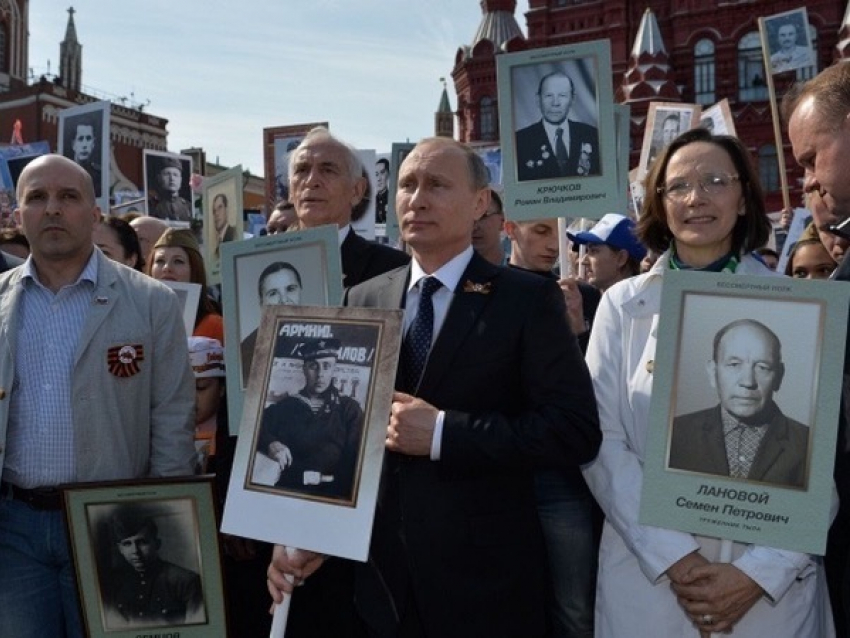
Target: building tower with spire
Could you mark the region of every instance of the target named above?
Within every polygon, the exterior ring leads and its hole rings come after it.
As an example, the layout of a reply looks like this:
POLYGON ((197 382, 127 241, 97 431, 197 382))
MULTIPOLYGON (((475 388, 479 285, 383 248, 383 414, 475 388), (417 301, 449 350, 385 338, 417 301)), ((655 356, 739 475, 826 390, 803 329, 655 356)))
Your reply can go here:
POLYGON ((81 88, 82 62, 82 45, 78 42, 74 19, 75 9, 71 6, 68 10, 69 15, 64 39, 60 44, 60 61, 59 76, 64 87, 75 92, 80 92, 81 88))
POLYGON ((525 38, 514 16, 516 9, 516 0, 481 0, 482 19, 470 45, 458 48, 452 73, 458 101, 459 140, 464 141, 497 142, 499 138, 498 117, 498 96, 496 86, 496 55, 501 52, 522 50, 525 45, 525 38))
POLYGON ((435 136, 449 137, 454 138, 454 115, 451 109, 445 78, 439 78, 443 84, 443 90, 438 109, 435 114, 435 136))

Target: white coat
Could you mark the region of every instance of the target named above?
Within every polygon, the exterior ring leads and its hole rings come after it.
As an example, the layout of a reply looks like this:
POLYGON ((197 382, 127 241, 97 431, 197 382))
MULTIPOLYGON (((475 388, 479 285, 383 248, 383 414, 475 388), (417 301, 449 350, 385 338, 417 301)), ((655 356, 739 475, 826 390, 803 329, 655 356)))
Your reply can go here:
MULTIPOLYGON (((597 638, 621 638, 625 636, 663 638, 698 637, 699 633, 676 600, 665 571, 695 549, 713 563, 719 559, 720 540, 638 524, 652 381, 647 363, 655 358, 663 272, 669 268, 669 254, 663 255, 648 273, 620 282, 605 293, 598 308, 586 356, 598 402, 603 441, 598 457, 582 469, 588 484, 606 516, 600 552, 595 619, 597 638)), ((753 579, 766 593, 735 626, 732 636, 756 638, 830 638, 834 633, 821 558, 773 548, 733 543, 733 564, 753 579)), ((771 275, 775 274, 751 256, 744 256, 737 269, 738 274, 771 275)))

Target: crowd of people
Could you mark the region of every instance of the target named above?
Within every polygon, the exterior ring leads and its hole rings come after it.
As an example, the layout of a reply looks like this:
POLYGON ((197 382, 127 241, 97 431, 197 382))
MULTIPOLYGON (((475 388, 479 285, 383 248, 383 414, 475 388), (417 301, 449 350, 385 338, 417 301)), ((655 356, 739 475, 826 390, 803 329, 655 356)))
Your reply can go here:
MULTIPOLYGON (((268 232, 292 232, 329 224, 337 226, 347 306, 402 309, 404 332, 368 562, 360 563, 234 537, 221 539, 230 636, 268 636, 268 601, 292 597, 286 636, 376 638, 711 636, 846 637, 850 607, 850 447, 842 408, 834 476, 840 503, 824 557, 752 543, 733 542, 730 561, 717 538, 645 525, 639 519, 663 281, 670 270, 778 277, 775 254, 766 248, 772 230, 758 173, 743 142, 698 127, 665 140, 645 179, 645 197, 638 220, 612 212, 587 229, 570 230, 571 272, 558 275, 559 235, 557 219, 513 220, 475 151, 447 137, 418 142, 399 167, 395 206, 403 250, 362 239, 351 228, 369 197, 365 170, 354 148, 320 127, 308 133, 289 157, 289 197, 269 214, 268 232)), ((63 528, 61 484, 213 473, 226 485, 235 443, 228 435, 224 374, 247 375, 258 333, 226 345, 219 296, 209 284, 196 235, 149 215, 129 219, 100 215, 89 170, 70 159, 50 154, 33 160, 19 176, 15 228, 0 235, 0 600, 0 636, 84 636, 72 561, 63 528), (194 283, 201 287, 194 326, 187 336, 177 295, 161 282, 194 283), (224 371, 225 347, 241 348, 244 370, 224 371)), ((787 416, 775 400, 786 368, 779 337, 757 317, 728 322, 715 333, 708 375, 719 402, 711 408, 677 416, 672 425, 671 467, 787 486, 803 485, 809 427, 787 416)), ((850 217, 850 185, 841 177, 850 152, 850 67, 836 64, 784 96, 783 113, 813 220, 789 251, 785 276, 850 281, 842 222, 850 217)), ((263 412, 259 447, 277 466, 272 486, 351 500, 352 450, 363 426, 362 408, 335 385, 339 340, 316 339, 297 344, 304 385, 293 395, 277 397, 263 412)), ((107 543, 113 583, 103 595, 111 623, 135 628, 196 623, 205 601, 197 572, 162 555, 162 522, 147 510, 111 518, 107 543)), ((299 304, 306 280, 291 263, 277 261, 264 270, 258 283, 258 305, 299 304)), ((543 81, 540 102, 560 99, 543 81)))

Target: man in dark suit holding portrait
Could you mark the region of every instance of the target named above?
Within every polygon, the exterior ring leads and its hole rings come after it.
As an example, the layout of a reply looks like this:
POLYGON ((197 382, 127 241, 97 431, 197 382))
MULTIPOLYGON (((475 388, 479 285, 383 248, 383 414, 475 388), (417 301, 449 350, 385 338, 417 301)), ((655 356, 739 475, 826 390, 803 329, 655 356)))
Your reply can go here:
POLYGON ((522 181, 595 175, 600 175, 598 130, 594 126, 568 119, 575 96, 575 86, 571 78, 561 71, 546 74, 539 82, 537 94, 538 104, 542 117, 540 121, 516 132, 516 160, 518 181, 522 181))
MULTIPOLYGON (((595 459, 601 440, 593 389, 579 347, 567 324, 563 296, 556 281, 492 265, 474 252, 471 245, 473 222, 486 212, 490 196, 486 166, 471 149, 449 138, 430 138, 418 143, 401 166, 396 202, 401 237, 412 250, 413 262, 351 289, 348 305, 405 309, 405 335, 386 440, 387 451, 372 536, 369 563, 356 565, 356 603, 370 637, 412 636, 450 638, 546 637, 547 574, 542 535, 535 505, 533 478, 536 468, 577 466, 595 459)), ((279 547, 269 571, 270 589, 276 598, 293 587, 282 577, 285 571, 300 580, 316 569, 321 557, 298 551, 290 559, 279 547)))

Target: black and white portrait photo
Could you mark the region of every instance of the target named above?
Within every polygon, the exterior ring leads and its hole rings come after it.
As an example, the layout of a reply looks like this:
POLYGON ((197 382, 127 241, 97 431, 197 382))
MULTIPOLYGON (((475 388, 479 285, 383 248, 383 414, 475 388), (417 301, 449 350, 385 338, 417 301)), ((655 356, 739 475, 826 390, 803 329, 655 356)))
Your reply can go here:
POLYGON ((108 168, 110 143, 109 136, 110 104, 106 102, 98 102, 60 111, 59 146, 62 155, 72 159, 89 173, 94 184, 95 196, 99 199, 108 194, 108 168))
POLYGON ((649 170, 653 162, 663 149, 680 134, 694 127, 699 122, 698 117, 701 111, 699 105, 654 102, 650 104, 646 119, 644 136, 639 164, 641 175, 645 175, 649 170))
POLYGON ((767 31, 767 37, 771 72, 775 74, 811 66, 816 62, 810 36, 806 9, 803 7, 795 10, 774 15, 764 19, 764 24, 767 31))
POLYGON ((267 397, 256 439, 257 465, 252 475, 254 483, 274 486, 291 493, 349 503, 353 501, 364 426, 364 415, 368 398, 378 334, 376 326, 359 326, 343 324, 292 323, 280 321, 274 346, 275 365, 283 366, 281 385, 272 397, 267 397))
POLYGON ((555 62, 516 66, 511 69, 511 90, 513 109, 516 173, 519 182, 563 177, 580 177, 600 175, 600 150, 598 124, 597 76, 590 57, 555 62))
POLYGON ((105 628, 110 630, 181 626, 205 623, 207 618, 201 574, 199 532, 194 502, 190 498, 153 502, 139 502, 112 504, 91 504, 86 508, 91 536, 94 544, 105 628))
POLYGON ((192 171, 192 159, 188 156, 144 150, 144 168, 148 215, 167 221, 189 223, 194 216, 190 182, 192 171))
POLYGON ((677 374, 674 415, 671 423, 668 464, 669 468, 805 490, 809 468, 809 451, 815 407, 810 397, 817 395, 817 337, 820 316, 818 305, 783 301, 760 301, 737 298, 733 300, 712 296, 688 295, 686 304, 677 374))

